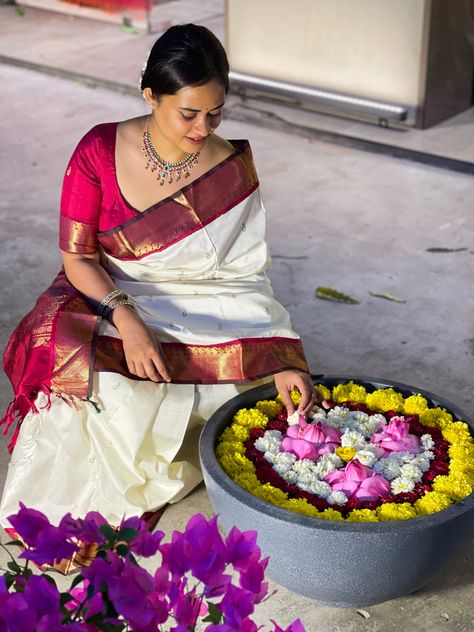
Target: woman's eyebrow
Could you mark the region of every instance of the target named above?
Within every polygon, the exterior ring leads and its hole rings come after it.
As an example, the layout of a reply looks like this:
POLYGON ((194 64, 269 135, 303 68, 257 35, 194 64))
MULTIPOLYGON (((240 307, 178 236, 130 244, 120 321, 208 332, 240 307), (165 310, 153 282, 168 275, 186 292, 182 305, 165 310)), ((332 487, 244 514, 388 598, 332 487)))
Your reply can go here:
MULTIPOLYGON (((185 110, 191 112, 195 112, 197 113, 201 111, 201 110, 183 107, 181 107, 178 109, 185 110)), ((215 107, 208 111, 213 111, 217 109, 219 109, 223 107, 225 103, 223 101, 223 103, 215 107)))

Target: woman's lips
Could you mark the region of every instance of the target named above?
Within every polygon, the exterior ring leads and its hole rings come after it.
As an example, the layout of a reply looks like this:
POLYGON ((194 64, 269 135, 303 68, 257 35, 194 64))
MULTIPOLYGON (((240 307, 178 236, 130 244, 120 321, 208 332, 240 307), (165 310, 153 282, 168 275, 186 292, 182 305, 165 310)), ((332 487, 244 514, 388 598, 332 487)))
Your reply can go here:
POLYGON ((207 135, 206 137, 194 138, 189 137, 185 137, 187 141, 194 145, 200 145, 204 143, 208 137, 207 135))

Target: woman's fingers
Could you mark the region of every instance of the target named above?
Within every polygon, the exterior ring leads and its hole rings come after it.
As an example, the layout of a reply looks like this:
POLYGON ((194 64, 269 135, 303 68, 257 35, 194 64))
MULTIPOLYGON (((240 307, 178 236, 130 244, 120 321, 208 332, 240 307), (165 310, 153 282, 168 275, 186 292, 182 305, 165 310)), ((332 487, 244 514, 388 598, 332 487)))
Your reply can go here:
POLYGON ((298 409, 302 413, 306 414, 310 411, 314 404, 315 400, 315 395, 313 387, 311 380, 308 376, 304 375, 300 375, 296 378, 295 382, 301 394, 301 400, 298 409))
POLYGON ((169 382, 171 381, 171 376, 166 364, 163 354, 161 350, 161 344, 155 351, 152 356, 152 360, 156 369, 164 381, 169 382))
POLYGON ((146 375, 149 379, 155 382, 163 381, 162 375, 158 371, 152 359, 144 361, 143 365, 146 375))

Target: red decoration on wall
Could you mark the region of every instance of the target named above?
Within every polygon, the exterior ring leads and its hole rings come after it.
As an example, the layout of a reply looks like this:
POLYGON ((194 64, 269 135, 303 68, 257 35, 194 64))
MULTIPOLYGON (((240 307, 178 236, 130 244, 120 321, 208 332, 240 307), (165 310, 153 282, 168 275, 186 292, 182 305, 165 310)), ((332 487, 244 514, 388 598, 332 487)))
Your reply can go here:
POLYGON ((147 9, 151 9, 152 0, 61 0, 67 3, 85 7, 99 9, 105 11, 116 13, 130 10, 135 11, 141 11, 145 12, 147 9))

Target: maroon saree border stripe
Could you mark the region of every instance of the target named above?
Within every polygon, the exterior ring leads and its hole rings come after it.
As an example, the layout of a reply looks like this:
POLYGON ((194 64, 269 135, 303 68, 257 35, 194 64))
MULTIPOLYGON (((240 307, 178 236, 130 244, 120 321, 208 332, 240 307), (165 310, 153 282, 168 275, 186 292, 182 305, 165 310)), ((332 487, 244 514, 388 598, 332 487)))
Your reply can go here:
POLYGON ((117 228, 98 233, 99 242, 107 253, 116 258, 123 260, 138 260, 149 254, 160 251, 181 240, 203 227, 230 210, 253 193, 258 187, 258 180, 253 163, 250 147, 247 143, 246 149, 233 155, 211 174, 204 178, 198 179, 136 218, 133 218, 117 228))
MULTIPOLYGON (((298 370, 310 373, 300 339, 277 337, 240 339, 208 345, 189 345, 181 343, 162 342, 161 346, 174 383, 194 383, 207 384, 243 382, 261 378, 285 370, 298 370)), ((95 371, 119 373, 131 379, 141 379, 129 372, 126 363, 121 340, 110 336, 99 336, 97 340, 95 359, 95 371)))

